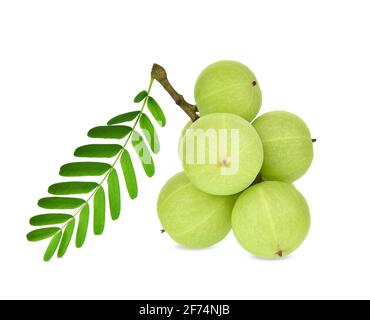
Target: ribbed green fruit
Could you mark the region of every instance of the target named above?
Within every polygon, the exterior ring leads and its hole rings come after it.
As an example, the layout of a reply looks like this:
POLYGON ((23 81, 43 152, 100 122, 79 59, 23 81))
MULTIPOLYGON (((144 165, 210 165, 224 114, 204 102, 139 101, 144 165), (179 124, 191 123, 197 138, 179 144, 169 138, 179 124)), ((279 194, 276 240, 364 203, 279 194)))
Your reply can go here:
POLYGON ((265 114, 256 119, 253 124, 260 137, 263 144, 264 152, 264 162, 261 170, 261 174, 264 180, 268 180, 292 182, 303 176, 309 168, 313 159, 313 145, 311 135, 307 126, 301 118, 291 113, 283 111, 273 111, 265 114))
POLYGON ((183 167, 190 181, 199 189, 204 192, 216 195, 230 195, 238 193, 246 189, 255 179, 261 168, 263 160, 263 148, 259 137, 256 131, 249 122, 236 115, 225 113, 215 113, 202 117, 192 124, 187 130, 181 142, 182 158, 183 167))
POLYGON ((254 255, 261 258, 278 258, 288 255, 297 249, 304 241, 309 231, 311 219, 309 209, 306 201, 300 192, 291 184, 274 181, 260 183, 248 189, 241 194, 234 207, 232 217, 232 225, 233 231, 237 239, 241 246, 254 255))
POLYGON ((216 196, 207 194, 194 187, 186 176, 183 171, 173 177, 165 184, 160 193, 157 204, 158 216, 163 227, 174 241, 183 246, 190 248, 205 248, 214 245, 224 239, 231 229, 231 214, 236 198, 235 196, 216 196))
POLYGON ((232 113, 240 116, 248 121, 252 121, 259 112, 262 102, 262 94, 257 80, 254 74, 247 66, 235 61, 220 61, 209 66, 201 73, 196 82, 194 93, 197 106, 200 112, 200 117, 212 113, 232 113))

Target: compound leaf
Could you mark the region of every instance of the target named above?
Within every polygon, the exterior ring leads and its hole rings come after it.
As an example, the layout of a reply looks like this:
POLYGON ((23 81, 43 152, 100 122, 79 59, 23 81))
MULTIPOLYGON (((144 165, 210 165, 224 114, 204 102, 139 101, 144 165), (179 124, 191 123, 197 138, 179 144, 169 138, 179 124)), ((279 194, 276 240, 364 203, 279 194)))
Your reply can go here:
POLYGON ((88 136, 91 138, 110 139, 122 139, 126 136, 131 132, 132 128, 128 126, 100 126, 92 129, 88 132, 88 136))
POLYGON ((109 126, 122 123, 131 121, 135 119, 140 113, 140 111, 132 111, 134 112, 130 112, 119 115, 111 119, 108 123, 109 126))
POLYGON ((64 183, 59 183, 51 185, 48 190, 49 193, 53 195, 67 195, 82 194, 86 194, 91 192, 95 189, 97 188, 98 184, 95 182, 62 182, 64 183))
MULTIPOLYGON (((76 227, 76 220, 75 216, 79 215, 79 219, 75 243, 77 248, 81 248, 85 242, 88 230, 90 217, 90 205, 85 199, 66 197, 70 195, 92 194, 93 204, 93 230, 95 235, 102 235, 105 229, 106 207, 106 200, 105 191, 101 184, 94 182, 71 181, 53 184, 47 190, 53 196, 40 199, 37 204, 43 209, 62 210, 80 209, 75 215, 60 213, 49 213, 33 216, 30 220, 31 226, 40 227, 66 224, 61 228, 55 227, 47 227, 34 230, 27 234, 27 239, 32 242, 40 241, 51 238, 44 255, 44 261, 50 261, 58 249, 58 257, 63 257, 67 251, 76 227)), ((130 139, 133 146, 141 162, 147 176, 152 177, 156 171, 150 150, 156 154, 160 151, 159 139, 151 119, 141 111, 125 112, 113 118, 106 125, 93 128, 87 133, 90 138, 103 139, 122 139, 128 136, 125 146, 130 139), (129 122, 135 120, 134 128, 138 123, 143 131, 144 138, 132 127, 118 124, 129 122), (149 143, 150 151, 144 139, 149 143)), ((109 203, 112 220, 118 219, 121 212, 121 201, 120 184, 117 172, 112 165, 104 162, 87 162, 79 162, 67 163, 60 168, 60 176, 67 177, 104 176, 103 183, 107 177, 109 203)), ((130 199, 136 198, 138 194, 138 186, 134 167, 129 152, 123 149, 122 144, 109 143, 107 144, 89 144, 81 146, 75 150, 74 155, 81 158, 110 158, 121 155, 120 161, 130 199)), ((145 101, 150 112, 159 125, 163 127, 166 125, 166 118, 159 104, 144 90, 137 94, 134 100, 135 104, 145 101)))
POLYGON ((71 163, 63 165, 60 170, 60 175, 66 177, 70 177, 91 176, 100 176, 106 173, 111 167, 109 164, 100 162, 73 162, 75 163, 71 163))
POLYGON ((137 197, 138 193, 138 188, 136 176, 135 172, 129 152, 125 149, 121 157, 121 165, 123 172, 125 180, 127 190, 131 199, 135 199, 137 197))
POLYGON ((49 238, 53 236, 59 231, 61 231, 61 229, 56 227, 52 227, 48 228, 44 228, 35 230, 27 234, 27 237, 28 241, 33 242, 41 241, 49 238))
POLYGON ((105 226, 105 214, 106 208, 105 197, 105 193, 103 187, 99 187, 99 188, 94 197, 94 233, 95 235, 99 235, 103 234, 105 226))
POLYGON ((53 237, 50 242, 48 246, 44 255, 44 261, 47 262, 51 260, 55 253, 58 247, 62 237, 62 231, 58 231, 53 237))
POLYGON ((58 253, 58 257, 61 258, 64 256, 67 250, 73 235, 74 230, 75 226, 75 218, 72 218, 68 223, 65 228, 64 232, 59 248, 58 253))
POLYGON ((65 214, 41 214, 43 215, 38 215, 31 218, 30 221, 30 225, 38 227, 40 226, 44 226, 61 224, 66 222, 73 217, 71 216, 73 215, 65 214))
POLYGON ((76 246, 77 248, 81 248, 85 242, 88 229, 89 219, 90 213, 90 209, 88 204, 86 204, 83 208, 80 213, 79 221, 76 238, 76 246))
POLYGON ((78 157, 95 158, 111 158, 115 156, 122 150, 122 146, 117 144, 90 144, 88 145, 82 146, 76 149, 74 155, 74 156, 78 157))
POLYGON ((117 173, 115 169, 113 169, 110 174, 108 178, 108 191, 110 208, 111 216, 113 220, 117 220, 119 218, 121 210, 120 190, 120 186, 118 177, 117 173))
POLYGON ((153 153, 157 154, 160 150, 160 145, 158 137, 154 127, 151 121, 147 115, 143 113, 140 118, 140 126, 147 141, 153 153))
POLYGON ((38 206, 45 209, 75 209, 81 207, 85 202, 85 200, 77 198, 59 197, 46 197, 48 198, 43 198, 38 201, 38 206))
POLYGON ((153 176, 155 172, 155 168, 153 160, 147 147, 141 135, 135 131, 132 134, 131 141, 134 148, 136 152, 139 157, 145 172, 148 177, 152 177, 153 176))
POLYGON ((159 105, 154 98, 150 97, 149 96, 147 103, 148 108, 154 118, 161 127, 164 127, 166 124, 166 118, 163 111, 159 105))

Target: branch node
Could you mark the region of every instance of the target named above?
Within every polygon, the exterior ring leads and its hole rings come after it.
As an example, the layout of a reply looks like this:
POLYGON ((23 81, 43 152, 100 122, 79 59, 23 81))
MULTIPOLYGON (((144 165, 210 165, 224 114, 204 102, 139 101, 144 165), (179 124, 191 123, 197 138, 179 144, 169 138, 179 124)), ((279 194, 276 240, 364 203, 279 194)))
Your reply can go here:
POLYGON ((184 97, 181 95, 178 96, 178 98, 177 96, 175 101, 178 106, 181 106, 182 105, 184 101, 184 97))

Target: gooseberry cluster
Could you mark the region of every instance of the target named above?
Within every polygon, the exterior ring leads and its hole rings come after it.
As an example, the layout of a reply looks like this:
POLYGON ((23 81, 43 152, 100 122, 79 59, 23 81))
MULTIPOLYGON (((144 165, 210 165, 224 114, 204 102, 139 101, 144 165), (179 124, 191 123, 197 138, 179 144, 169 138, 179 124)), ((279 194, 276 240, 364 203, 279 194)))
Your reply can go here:
POLYGON ((304 121, 294 114, 283 111, 268 112, 255 119, 261 107, 262 96, 258 81, 253 73, 247 66, 235 61, 221 61, 208 66, 200 75, 195 86, 195 98, 200 118, 186 125, 181 135, 179 150, 184 171, 171 178, 165 185, 159 195, 157 208, 160 221, 163 227, 173 240, 183 246, 191 248, 204 248, 214 245, 224 239, 232 229, 240 245, 255 256, 263 258, 276 258, 286 256, 298 248, 306 238, 310 227, 310 213, 306 200, 292 183, 306 173, 313 160, 313 141, 309 130, 304 121))

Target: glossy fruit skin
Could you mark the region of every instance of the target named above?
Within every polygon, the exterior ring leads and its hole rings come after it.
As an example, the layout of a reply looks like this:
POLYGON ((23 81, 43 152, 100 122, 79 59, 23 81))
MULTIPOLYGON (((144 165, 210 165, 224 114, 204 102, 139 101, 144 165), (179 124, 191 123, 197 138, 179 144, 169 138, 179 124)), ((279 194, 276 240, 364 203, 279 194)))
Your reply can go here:
POLYGON ((260 170, 263 162, 263 146, 257 133, 250 123, 236 115, 226 113, 220 114, 215 113, 202 117, 192 124, 187 130, 182 140, 182 146, 183 154, 182 161, 183 167, 190 181, 199 189, 204 192, 215 195, 231 195, 239 193, 247 188, 254 181, 260 170), (202 144, 200 139, 194 141, 195 147, 189 151, 187 147, 190 143, 192 135, 200 132, 218 132, 219 143, 223 139, 219 138, 226 133, 227 137, 227 144, 214 146, 211 139, 205 140, 206 142, 202 144), (216 162, 212 162, 212 158, 208 156, 204 164, 194 160, 193 164, 189 159, 197 159, 199 153, 207 155, 213 152, 217 153, 217 157, 216 162), (237 140, 233 138, 233 134, 237 134, 238 138, 237 140))
POLYGON ((234 207, 232 217, 232 225, 233 231, 240 245, 252 254, 260 258, 273 259, 289 255, 294 251, 302 244, 309 232, 311 220, 309 208, 306 201, 300 192, 291 184, 283 182, 271 181, 273 182, 263 182, 248 189, 241 194, 234 207))
POLYGON ((262 94, 257 80, 254 74, 247 66, 235 61, 219 61, 209 66, 204 70, 197 79, 194 91, 195 100, 201 117, 213 113, 232 113, 240 116, 248 121, 252 121, 256 116, 261 108, 262 100, 262 94))
POLYGON ((159 218, 164 229, 175 242, 185 247, 192 248, 206 248, 214 245, 224 239, 231 230, 231 214, 236 198, 235 196, 215 196, 204 193, 195 188, 186 176, 183 171, 173 177, 165 184, 160 193, 157 204, 157 209, 159 218))
POLYGON ((282 181, 289 182, 294 182, 305 174, 309 168, 313 160, 313 145, 311 135, 307 126, 301 118, 291 113, 283 111, 273 111, 260 116, 252 123, 260 137, 263 144, 264 152, 264 162, 261 170, 261 174, 264 180, 282 181))

